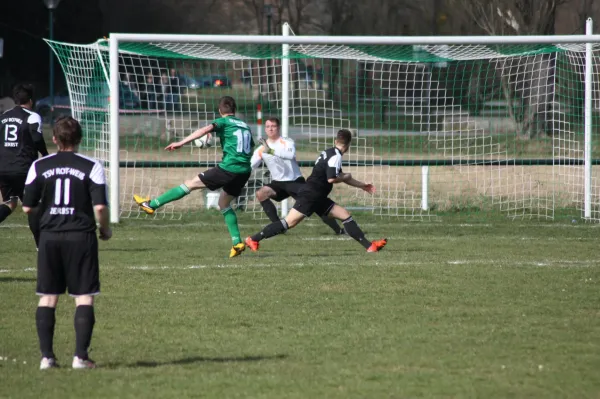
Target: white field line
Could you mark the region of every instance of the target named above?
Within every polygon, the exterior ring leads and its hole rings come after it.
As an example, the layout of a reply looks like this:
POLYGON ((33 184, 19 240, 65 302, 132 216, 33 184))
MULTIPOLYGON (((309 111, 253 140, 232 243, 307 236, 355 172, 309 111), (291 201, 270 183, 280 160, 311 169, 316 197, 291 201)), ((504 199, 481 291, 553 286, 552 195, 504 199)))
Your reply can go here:
MULTIPOLYGON (((594 267, 600 264, 600 259, 596 260, 579 261, 573 260, 539 260, 520 262, 507 262, 504 260, 483 259, 479 260, 462 260, 458 259, 441 262, 375 262, 373 266, 394 266, 398 267, 413 266, 450 266, 465 265, 486 266, 509 267, 548 267, 571 268, 585 268, 594 267)), ((123 267, 101 266, 101 272, 120 271, 124 269, 135 271, 157 271, 223 269, 245 269, 268 268, 298 268, 307 266, 306 262, 294 262, 296 263, 274 264, 255 263, 251 264, 237 264, 233 263, 229 264, 203 264, 180 266, 158 265, 138 265, 123 267)), ((29 268, 1 269, 0 273, 6 274, 28 272, 36 272, 35 268, 27 267, 29 268)), ((311 265, 320 267, 337 266, 348 267, 347 262, 321 262, 311 265)), ((373 267, 370 265, 364 267, 373 267)))
MULTIPOLYGON (((519 237, 515 235, 506 235, 502 236, 494 235, 493 240, 500 240, 541 241, 552 241, 563 242, 567 241, 582 242, 592 241, 596 242, 597 238, 592 236, 588 237, 547 237, 525 236, 519 237)), ((425 241, 464 241, 467 239, 463 236, 459 237, 451 236, 432 236, 423 233, 415 235, 401 235, 387 236, 384 234, 378 234, 390 240, 397 240, 402 242, 413 241, 423 242, 425 237, 425 241)), ((345 241, 353 239, 346 235, 341 236, 333 235, 321 235, 323 236, 306 237, 296 238, 302 241, 345 241)), ((160 241, 165 242, 165 241, 178 242, 191 241, 195 242, 200 239, 192 233, 183 236, 175 234, 165 235, 160 237, 160 241)), ((148 241, 146 238, 126 235, 114 235, 111 241, 148 241)), ((30 235, 20 236, 12 237, 11 240, 31 240, 30 235)))

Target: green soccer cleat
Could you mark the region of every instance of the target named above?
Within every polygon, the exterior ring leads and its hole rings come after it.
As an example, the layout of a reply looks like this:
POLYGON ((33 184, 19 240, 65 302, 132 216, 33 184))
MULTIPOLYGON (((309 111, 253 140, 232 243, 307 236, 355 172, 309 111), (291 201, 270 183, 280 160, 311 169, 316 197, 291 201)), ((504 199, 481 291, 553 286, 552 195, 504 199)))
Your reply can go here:
POLYGON ((136 195, 133 196, 134 200, 139 207, 146 213, 151 215, 154 214, 155 210, 149 205, 150 198, 148 197, 144 198, 140 196, 136 195))

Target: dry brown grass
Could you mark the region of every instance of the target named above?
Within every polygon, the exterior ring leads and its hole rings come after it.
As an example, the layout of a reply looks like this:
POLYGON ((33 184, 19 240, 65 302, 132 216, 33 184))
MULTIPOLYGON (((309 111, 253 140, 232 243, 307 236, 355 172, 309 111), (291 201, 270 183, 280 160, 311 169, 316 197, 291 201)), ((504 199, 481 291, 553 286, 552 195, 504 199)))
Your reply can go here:
MULTIPOLYGON (((544 212, 558 208, 577 207, 582 202, 583 190, 583 166, 497 166, 458 165, 454 166, 429 166, 428 199, 429 210, 441 211, 471 209, 504 211, 512 214, 544 212)), ((369 166, 365 167, 349 167, 344 170, 352 173, 357 179, 373 183, 377 189, 376 195, 371 196, 357 189, 343 185, 336 185, 331 197, 343 204, 372 209, 377 213, 396 215, 429 215, 428 211, 422 211, 422 167, 369 166)), ((180 184, 203 170, 195 168, 121 168, 121 206, 125 214, 137 215, 137 208, 130 198, 135 193, 155 197, 166 190, 180 184)), ((215 146, 206 150, 188 146, 174 153, 163 151, 121 151, 121 161, 194 162, 214 162, 221 159, 221 149, 215 146)), ((205 208, 205 195, 195 193, 179 201, 169 204, 160 213, 160 217, 205 208)), ((377 155, 373 149, 360 142, 357 150, 353 150, 344 157, 350 161, 380 160, 385 157, 377 155)), ((524 142, 529 151, 546 152, 553 140, 524 142)), ((314 161, 318 155, 314 150, 301 150, 296 154, 299 160, 314 161)), ((434 158, 440 154, 406 154, 395 154, 396 159, 434 158)), ((578 147, 564 150, 562 156, 579 157, 578 147)), ((259 213, 263 211, 251 198, 250 209, 259 213)), ((303 176, 309 176, 312 168, 302 168, 303 176)), ((600 191, 595 179, 593 183, 595 193, 600 191)), ((595 166, 594 173, 600 168, 595 166)), ((254 192, 251 187, 250 196, 254 192)))
MULTIPOLYGON (((444 166, 429 168, 428 202, 430 210, 495 209, 509 212, 532 212, 536 209, 549 209, 575 206, 582 200, 583 188, 580 184, 583 172, 583 167, 521 166, 444 166)), ((421 167, 349 167, 344 170, 351 173, 356 179, 374 183, 378 191, 372 197, 358 189, 344 185, 336 185, 331 197, 343 204, 376 209, 376 213, 391 214, 427 214, 421 209, 422 175, 421 167)), ((203 170, 195 168, 121 168, 121 204, 123 211, 137 213, 137 208, 131 199, 134 193, 154 197, 192 177, 203 170)), ((194 193, 181 200, 167 205, 163 209, 163 216, 182 211, 193 211, 205 208, 205 196, 201 193, 194 193)), ((249 208, 260 213, 260 206, 253 202, 249 208)), ((301 168, 305 177, 310 174, 310 168, 301 168)), ((600 171, 598 166, 594 171, 600 171)))

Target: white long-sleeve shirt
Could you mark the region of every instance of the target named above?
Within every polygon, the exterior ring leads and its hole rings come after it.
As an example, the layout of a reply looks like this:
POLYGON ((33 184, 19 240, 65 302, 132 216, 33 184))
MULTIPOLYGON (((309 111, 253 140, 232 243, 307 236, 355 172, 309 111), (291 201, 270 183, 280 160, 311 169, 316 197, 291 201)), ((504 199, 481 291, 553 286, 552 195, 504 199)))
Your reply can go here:
POLYGON ((293 140, 289 138, 281 138, 275 141, 267 140, 267 144, 274 150, 274 155, 268 154, 265 150, 264 146, 259 146, 254 152, 251 160, 251 164, 253 169, 259 166, 261 161, 265 163, 271 174, 272 181, 293 181, 302 176, 302 175, 296 160, 296 155, 295 144, 293 140))

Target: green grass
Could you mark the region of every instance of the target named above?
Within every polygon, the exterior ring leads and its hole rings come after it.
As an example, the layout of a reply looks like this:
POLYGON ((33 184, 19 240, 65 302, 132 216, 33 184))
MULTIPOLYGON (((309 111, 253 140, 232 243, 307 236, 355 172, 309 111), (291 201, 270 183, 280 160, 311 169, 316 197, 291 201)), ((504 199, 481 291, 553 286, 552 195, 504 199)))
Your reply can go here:
MULTIPOLYGON (((22 213, 11 216, 0 228, 0 278, 2 305, 0 316, 0 354, 1 396, 11 398, 68 397, 104 397, 401 398, 431 397, 540 398, 596 398, 600 392, 600 329, 598 287, 600 280, 596 225, 511 221, 500 218, 466 224, 449 214, 442 222, 408 222, 355 215, 369 238, 391 237, 387 248, 379 254, 367 254, 352 239, 332 237, 327 227, 314 218, 284 235, 263 242, 259 253, 246 252, 238 258, 227 260, 229 241, 221 217, 213 211, 196 220, 169 222, 127 221, 115 228, 114 240, 100 245, 102 293, 97 302, 97 320, 91 354, 100 367, 90 372, 76 372, 67 367, 40 373, 34 320, 35 304, 35 251, 22 213)), ((68 365, 74 346, 71 298, 65 297, 59 305, 54 349, 63 365, 68 365)), ((255 233, 263 224, 241 214, 240 221, 243 234, 255 233)))

